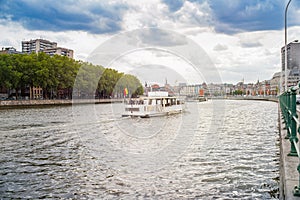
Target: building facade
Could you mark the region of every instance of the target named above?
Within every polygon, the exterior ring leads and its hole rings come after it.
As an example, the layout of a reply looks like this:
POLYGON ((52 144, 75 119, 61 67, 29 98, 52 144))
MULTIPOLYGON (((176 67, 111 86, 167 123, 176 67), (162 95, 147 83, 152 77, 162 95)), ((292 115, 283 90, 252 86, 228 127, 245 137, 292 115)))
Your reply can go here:
POLYGON ((18 51, 13 47, 2 47, 2 51, 1 49, 0 54, 21 54, 23 53, 18 51))
POLYGON ((271 95, 275 95, 279 94, 280 86, 280 82, 281 72, 278 72, 274 73, 274 74, 271 80, 270 81, 270 91, 271 95))
POLYGON ((73 58, 73 54, 74 54, 73 50, 65 48, 59 47, 58 47, 56 42, 52 42, 47 40, 41 39, 36 39, 34 40, 26 41, 22 41, 22 52, 24 53, 28 53, 28 54, 33 52, 36 53, 43 52, 51 56, 56 55, 67 56, 65 57, 73 58))
POLYGON ((203 88, 199 85, 187 85, 182 87, 181 87, 179 91, 179 95, 183 96, 192 97, 198 97, 199 95, 199 90, 203 88))
MULTIPOLYGON (((295 40, 295 41, 288 44, 287 47, 287 69, 291 70, 294 69, 300 69, 300 42, 297 40, 295 40)), ((282 47, 281 50, 281 55, 282 67, 282 71, 286 70, 285 69, 285 47, 282 47)))
POLYGON ((26 53, 30 53, 34 52, 37 53, 42 52, 46 49, 52 48, 56 48, 57 47, 57 43, 55 42, 51 42, 47 40, 41 39, 37 39, 33 40, 27 41, 22 41, 22 52, 26 53))
POLYGON ((43 89, 39 86, 37 87, 30 87, 30 95, 29 93, 30 97, 28 98, 33 99, 42 99, 43 97, 43 89))
POLYGON ((73 50, 65 48, 59 47, 55 48, 51 48, 43 50, 43 52, 51 56, 56 55, 67 56, 65 57, 73 58, 73 50))
MULTIPOLYGON (((288 87, 294 85, 299 80, 300 62, 300 42, 297 40, 295 40, 287 45, 287 75, 288 73, 287 81, 288 79, 287 85, 288 87)), ((285 47, 284 45, 281 49, 281 61, 283 76, 285 75, 284 70, 285 72, 285 47)), ((284 88, 285 86, 284 78, 282 84, 284 88)))

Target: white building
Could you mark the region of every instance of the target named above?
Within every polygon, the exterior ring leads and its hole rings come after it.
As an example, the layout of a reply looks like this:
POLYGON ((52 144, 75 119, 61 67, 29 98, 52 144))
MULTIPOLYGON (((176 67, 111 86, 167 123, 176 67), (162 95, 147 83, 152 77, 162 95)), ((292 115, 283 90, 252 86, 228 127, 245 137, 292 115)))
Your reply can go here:
POLYGON ((47 40, 41 39, 37 39, 33 40, 27 41, 22 41, 22 52, 30 54, 28 53, 36 52, 34 53, 44 52, 49 55, 52 56, 56 54, 57 55, 66 56, 70 58, 73 58, 73 50, 65 48, 59 47, 58 47, 56 42, 52 42, 47 40))
POLYGON ((49 40, 40 39, 36 39, 34 40, 26 41, 22 41, 22 52, 27 53, 31 53, 33 52, 38 53, 46 49, 52 48, 56 48, 57 47, 57 43, 48 41, 49 40))

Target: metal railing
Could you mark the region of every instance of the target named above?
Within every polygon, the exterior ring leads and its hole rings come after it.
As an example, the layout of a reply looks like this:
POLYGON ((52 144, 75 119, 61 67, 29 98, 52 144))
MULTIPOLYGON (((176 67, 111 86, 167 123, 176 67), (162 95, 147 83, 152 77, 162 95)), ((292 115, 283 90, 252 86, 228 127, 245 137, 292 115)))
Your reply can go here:
POLYGON ((297 133, 299 133, 300 135, 300 122, 297 114, 296 101, 296 93, 299 88, 299 86, 295 86, 290 88, 290 89, 279 96, 279 101, 282 114, 285 125, 285 129, 287 130, 287 134, 285 138, 290 140, 291 146, 290 151, 288 155, 289 156, 297 156, 299 159, 299 163, 297 169, 297 170, 299 174, 299 179, 298 186, 295 186, 294 190, 293 191, 294 196, 300 196, 300 154, 299 150, 297 133))

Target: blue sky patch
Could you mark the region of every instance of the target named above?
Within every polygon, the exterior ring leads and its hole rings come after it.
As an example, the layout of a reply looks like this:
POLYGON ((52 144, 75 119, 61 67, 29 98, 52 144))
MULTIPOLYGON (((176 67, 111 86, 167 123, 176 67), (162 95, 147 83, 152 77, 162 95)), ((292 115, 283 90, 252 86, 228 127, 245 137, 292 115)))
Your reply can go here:
POLYGON ((109 6, 111 5, 96 4, 88 7, 88 10, 80 10, 80 3, 76 9, 72 9, 71 5, 75 3, 71 1, 65 1, 57 3, 52 3, 54 2, 45 0, 34 3, 30 1, 23 1, 6 1, 1 3, 0 8, 0 19, 9 19, 13 21, 21 23, 26 29, 35 30, 63 31, 74 30, 80 30, 98 34, 114 32, 121 30, 120 24, 122 17, 122 12, 126 9, 126 5, 116 6, 118 5, 109 6))
POLYGON ((284 4, 280 1, 275 0, 271 1, 266 0, 266 1, 253 0, 249 1, 235 0, 219 0, 217 1, 209 1, 209 3, 213 12, 213 16, 215 20, 221 26, 216 26, 216 30, 220 32, 228 33, 246 31, 272 30, 277 30, 282 29, 284 20, 283 16, 283 12, 284 4))
POLYGON ((178 10, 183 6, 184 0, 162 0, 162 2, 166 4, 171 12, 174 12, 178 10))

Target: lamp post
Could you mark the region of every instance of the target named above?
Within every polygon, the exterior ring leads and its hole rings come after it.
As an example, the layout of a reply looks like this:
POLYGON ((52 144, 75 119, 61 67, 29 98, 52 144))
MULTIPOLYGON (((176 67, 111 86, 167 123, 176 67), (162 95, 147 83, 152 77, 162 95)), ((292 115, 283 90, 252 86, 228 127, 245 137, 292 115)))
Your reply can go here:
MULTIPOLYGON (((289 0, 286 6, 285 13, 285 68, 284 66, 285 74, 285 90, 283 91, 287 91, 287 79, 288 81, 287 74, 287 62, 288 64, 287 59, 287 13, 289 5, 291 2, 291 0, 289 0)), ((282 77, 282 72, 281 75, 282 77)))

